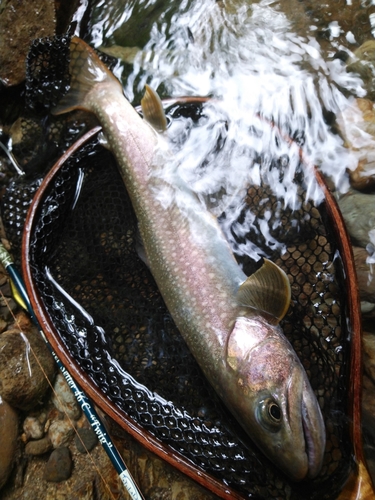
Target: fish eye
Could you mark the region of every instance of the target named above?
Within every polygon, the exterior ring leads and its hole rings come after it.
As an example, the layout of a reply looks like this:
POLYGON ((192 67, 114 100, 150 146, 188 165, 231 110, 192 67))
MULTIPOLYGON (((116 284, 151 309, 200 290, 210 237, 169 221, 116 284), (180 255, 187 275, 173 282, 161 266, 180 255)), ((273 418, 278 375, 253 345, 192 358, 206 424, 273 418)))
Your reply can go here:
POLYGON ((281 412, 280 407, 276 404, 277 403, 271 402, 268 407, 268 411, 271 418, 272 419, 276 422, 279 422, 281 419, 281 412))
POLYGON ((258 407, 258 422, 264 427, 273 432, 279 431, 282 420, 282 414, 280 406, 276 403, 274 399, 268 398, 261 401, 258 407))

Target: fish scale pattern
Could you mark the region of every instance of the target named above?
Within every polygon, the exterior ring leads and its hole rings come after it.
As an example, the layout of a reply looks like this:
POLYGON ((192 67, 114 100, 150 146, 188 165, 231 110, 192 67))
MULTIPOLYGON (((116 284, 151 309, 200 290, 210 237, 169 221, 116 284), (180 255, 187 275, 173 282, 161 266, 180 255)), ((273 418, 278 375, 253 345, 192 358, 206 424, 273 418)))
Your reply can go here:
MULTIPOLYGON (((70 356, 113 404, 123 412, 124 418, 134 421, 147 433, 192 462, 201 473, 207 473, 247 498, 294 498, 298 499, 335 498, 351 467, 351 452, 346 415, 348 345, 346 341, 345 306, 340 263, 334 260, 336 250, 325 215, 324 204, 318 207, 303 201, 303 187, 300 193, 301 205, 298 210, 280 210, 280 202, 267 184, 248 188, 246 210, 252 210, 259 221, 267 210, 281 219, 277 225, 270 218, 270 230, 275 227, 273 236, 282 240, 286 251, 281 253, 270 249, 256 225, 245 237, 253 239, 264 254, 277 262, 287 273, 291 282, 293 296, 292 305, 282 325, 306 369, 323 411, 327 432, 327 447, 322 473, 313 482, 296 484, 290 482, 252 445, 208 384, 173 322, 149 271, 137 255, 137 225, 131 205, 112 156, 98 145, 92 143, 67 161, 49 187, 34 229, 30 263, 37 292, 70 356)), ((246 269, 246 257, 237 256, 246 269)))

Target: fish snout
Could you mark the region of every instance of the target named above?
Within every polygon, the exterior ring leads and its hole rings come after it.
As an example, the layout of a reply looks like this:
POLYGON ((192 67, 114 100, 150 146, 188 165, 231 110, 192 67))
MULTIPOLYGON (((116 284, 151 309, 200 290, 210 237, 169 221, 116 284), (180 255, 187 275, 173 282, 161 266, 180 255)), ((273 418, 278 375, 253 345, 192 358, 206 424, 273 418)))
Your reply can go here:
POLYGON ((303 431, 305 439, 305 445, 308 462, 308 470, 307 477, 311 479, 317 476, 321 469, 324 456, 326 441, 326 436, 325 427, 321 411, 316 397, 307 378, 306 378, 303 385, 302 402, 302 415, 303 431))
POLYGON ((285 441, 284 456, 285 454, 284 471, 295 481, 300 481, 304 479, 312 479, 318 475, 322 466, 326 441, 325 427, 319 404, 308 379, 305 371, 297 358, 295 358, 287 386, 286 397, 286 404, 283 409, 283 413, 285 418, 285 426, 284 431, 285 441))

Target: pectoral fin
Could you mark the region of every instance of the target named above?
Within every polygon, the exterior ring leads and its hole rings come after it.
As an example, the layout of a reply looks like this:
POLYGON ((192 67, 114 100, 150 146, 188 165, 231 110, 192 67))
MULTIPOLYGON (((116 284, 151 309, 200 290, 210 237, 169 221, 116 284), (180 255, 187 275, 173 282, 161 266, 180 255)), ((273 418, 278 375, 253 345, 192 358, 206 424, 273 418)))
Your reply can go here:
POLYGON ((264 259, 263 265, 253 274, 247 278, 245 282, 240 285, 237 295, 237 300, 242 306, 254 308, 270 322, 276 324, 284 317, 289 307, 291 298, 291 290, 289 281, 287 276, 283 270, 275 264, 267 259, 264 259))
POLYGON ((167 121, 163 106, 160 98, 156 92, 150 87, 147 84, 145 87, 145 92, 144 96, 141 101, 141 105, 144 118, 157 132, 164 132, 167 128, 167 121))

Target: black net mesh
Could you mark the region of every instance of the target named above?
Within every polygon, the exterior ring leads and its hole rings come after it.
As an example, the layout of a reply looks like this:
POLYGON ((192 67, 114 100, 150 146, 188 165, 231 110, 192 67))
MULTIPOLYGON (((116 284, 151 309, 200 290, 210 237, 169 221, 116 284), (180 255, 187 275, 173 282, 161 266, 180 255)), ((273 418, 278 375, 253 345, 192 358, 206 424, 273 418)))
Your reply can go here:
MULTIPOLYGON (((49 186, 34 222, 29 262, 36 290, 71 358, 85 371, 92 381, 121 411, 125 419, 131 419, 166 445, 190 460, 197 470, 209 474, 248 498, 271 499, 334 499, 347 478, 352 465, 352 451, 346 414, 349 379, 349 346, 342 263, 331 227, 333 222, 327 219, 324 202, 316 207, 312 202, 306 202, 302 169, 298 173, 301 207, 295 210, 285 209, 282 202, 265 182, 256 187, 249 187, 246 198, 247 206, 236 222, 240 222, 246 211, 252 211, 256 220, 268 220, 268 232, 272 239, 283 242, 286 252, 282 254, 271 246, 256 223, 244 238, 252 241, 269 257, 283 268, 292 281, 292 307, 281 325, 304 365, 321 406, 327 431, 327 444, 323 468, 316 480, 296 484, 289 481, 252 445, 209 386, 173 322, 149 271, 137 254, 137 223, 123 183, 112 155, 94 140, 65 162, 49 186), (282 224, 272 224, 276 218, 282 224)), ((4 221, 16 248, 29 198, 39 181, 29 185, 13 183, 8 190, 3 209, 4 221)), ((200 116, 199 106, 174 108, 174 116, 188 115, 194 119, 200 116)), ((282 168, 288 157, 273 158, 265 168, 282 168)), ((252 263, 248 259, 237 256, 247 270, 252 263)))
POLYGON ((27 59, 26 90, 26 100, 29 107, 39 110, 44 108, 49 109, 56 105, 63 94, 68 91, 70 80, 69 70, 70 56, 70 36, 59 36, 48 38, 34 40, 29 52, 27 59), (53 83, 50 76, 53 75, 53 83))
MULTIPOLYGON (((172 321, 149 271, 137 255, 136 246, 137 235, 136 222, 127 194, 110 153, 94 145, 85 148, 65 164, 51 186, 41 208, 31 245, 30 263, 38 292, 56 328, 70 354, 100 388, 129 418, 133 419, 149 432, 188 458, 197 466, 248 497, 275 498, 333 498, 347 476, 350 465, 350 447, 346 417, 346 366, 348 350, 341 278, 341 261, 335 257, 337 250, 325 222, 324 205, 315 208, 311 203, 304 203, 301 209, 284 215, 285 225, 281 235, 289 250, 281 256, 273 251, 271 257, 292 277, 293 307, 281 325, 304 364, 322 408, 327 428, 327 450, 321 475, 310 485, 295 485, 286 481, 246 439, 208 385, 172 321), (289 224, 302 230, 286 231, 289 224)), ((267 186, 249 189, 247 199, 250 210, 257 210, 259 199, 268 200, 261 209, 276 212, 279 203, 267 186)), ((261 232, 250 236, 269 254, 270 250, 262 241, 261 232)))

